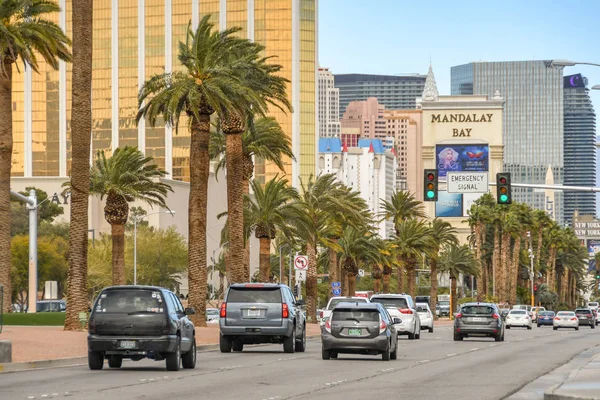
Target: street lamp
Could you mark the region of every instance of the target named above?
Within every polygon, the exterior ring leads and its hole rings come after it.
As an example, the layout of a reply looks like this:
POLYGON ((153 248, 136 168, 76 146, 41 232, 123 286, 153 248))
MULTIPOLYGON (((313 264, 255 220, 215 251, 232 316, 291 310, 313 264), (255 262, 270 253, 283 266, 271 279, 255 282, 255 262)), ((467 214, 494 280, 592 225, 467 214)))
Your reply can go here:
POLYGON ((574 61, 561 59, 555 59, 557 60, 552 60, 549 62, 550 66, 555 67, 566 67, 578 65, 587 65, 596 66, 600 67, 600 64, 595 63, 583 62, 574 61))
POLYGON ((595 90, 600 90, 600 85, 595 85, 590 89, 595 90))
POLYGON ((134 285, 137 285, 137 223, 145 218, 149 216, 164 213, 169 214, 174 217, 175 211, 173 210, 166 211, 158 211, 153 213, 137 216, 139 215, 134 215, 132 219, 134 223, 134 285))
POLYGON ((531 302, 532 308, 534 305, 534 257, 532 246, 532 241, 531 232, 527 230, 527 236, 529 240, 529 247, 528 251, 530 260, 530 271, 531 291, 531 302))

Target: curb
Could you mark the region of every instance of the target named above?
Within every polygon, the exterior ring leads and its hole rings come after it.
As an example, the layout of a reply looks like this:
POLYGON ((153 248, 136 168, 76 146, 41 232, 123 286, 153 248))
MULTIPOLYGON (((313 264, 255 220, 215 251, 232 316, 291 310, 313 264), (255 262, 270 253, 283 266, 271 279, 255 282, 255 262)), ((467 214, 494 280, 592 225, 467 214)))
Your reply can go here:
MULTIPOLYGON (((32 361, 15 363, 0 363, 0 374, 37 370, 55 368, 79 366, 87 365, 88 361, 87 355, 82 357, 77 357, 57 359, 32 361)), ((219 344, 197 345, 197 353, 210 352, 219 350, 219 344)), ((306 340, 314 340, 320 338, 320 334, 318 335, 308 335, 306 340)), ((255 347, 270 345, 269 343, 265 344, 251 345, 255 347)))
POLYGON ((596 400, 600 399, 600 397, 584 397, 576 395, 560 394, 554 392, 561 388, 564 383, 560 383, 552 386, 551 388, 544 392, 544 400, 596 400))

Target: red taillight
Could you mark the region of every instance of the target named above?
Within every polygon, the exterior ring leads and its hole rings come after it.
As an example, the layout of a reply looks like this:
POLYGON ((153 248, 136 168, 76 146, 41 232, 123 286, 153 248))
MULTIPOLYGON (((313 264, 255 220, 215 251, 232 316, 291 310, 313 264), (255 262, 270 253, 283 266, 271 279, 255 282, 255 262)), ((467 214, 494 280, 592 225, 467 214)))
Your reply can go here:
POLYGON ((413 314, 413 311, 412 310, 407 308, 402 308, 404 309, 399 309, 399 312, 403 314, 413 314))
POLYGON ((384 332, 387 328, 387 324, 382 320, 381 319, 380 324, 379 330, 380 334, 384 332))
POLYGON ((577 318, 575 317, 570 319, 573 321, 577 321, 577 318))
POLYGON ((282 305, 282 318, 288 318, 289 316, 289 312, 288 305, 284 303, 282 305))
POLYGON ((325 330, 330 333, 331 333, 331 324, 329 318, 325 323, 325 330))
POLYGON ((220 312, 220 316, 221 318, 225 318, 226 316, 226 303, 222 303, 221 305, 220 312))
POLYGON ((324 312, 322 311, 320 311, 319 316, 320 319, 321 317, 321 320, 324 316, 324 312))
POLYGON ((501 317, 496 313, 495 312, 492 316, 493 319, 498 319, 501 317))
POLYGON ((457 313, 455 316, 456 319, 462 318, 462 313, 457 313))
POLYGON ((559 317, 555 317, 554 320, 558 320, 557 321, 561 319, 559 317))

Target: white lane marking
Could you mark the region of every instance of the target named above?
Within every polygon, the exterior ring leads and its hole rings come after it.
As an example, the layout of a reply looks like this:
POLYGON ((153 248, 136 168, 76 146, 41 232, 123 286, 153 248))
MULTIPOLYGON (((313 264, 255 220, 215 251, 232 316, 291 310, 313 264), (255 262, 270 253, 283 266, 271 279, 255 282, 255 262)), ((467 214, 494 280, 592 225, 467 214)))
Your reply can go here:
MULTIPOLYGON (((495 344, 491 344, 487 347, 494 347, 497 345, 495 344)), ((508 343, 508 342, 509 341, 505 342, 508 343)))
POLYGON ((452 357, 457 355, 457 353, 451 353, 446 355, 448 356, 446 357, 452 357))
POLYGON ((35 399, 35 396, 29 396, 28 399, 35 399))
POLYGON ((441 337, 436 337, 433 339, 437 340, 441 339, 441 337))
POLYGON ((416 363, 426 363, 430 361, 431 360, 420 360, 416 363))
POLYGON ((142 382, 146 382, 148 380, 146 379, 141 379, 138 381, 142 382))

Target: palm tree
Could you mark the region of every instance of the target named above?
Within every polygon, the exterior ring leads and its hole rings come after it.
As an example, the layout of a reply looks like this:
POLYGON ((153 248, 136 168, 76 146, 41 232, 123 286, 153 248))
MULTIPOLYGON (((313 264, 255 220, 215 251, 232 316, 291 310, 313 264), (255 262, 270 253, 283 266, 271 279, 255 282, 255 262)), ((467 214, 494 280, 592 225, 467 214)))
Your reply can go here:
POLYGON ((491 212, 496 202, 491 193, 486 193, 474 202, 474 204, 468 212, 469 217, 467 221, 472 230, 473 236, 472 244, 474 245, 476 258, 481 262, 481 279, 478 280, 478 293, 477 298, 481 301, 487 296, 488 292, 489 277, 486 265, 483 264, 483 252, 486 244, 487 228, 491 220, 491 212))
POLYGON ((530 231, 533 221, 532 211, 530 207, 522 203, 513 203, 511 206, 511 212, 516 216, 516 223, 515 230, 512 231, 513 247, 512 254, 512 258, 509 271, 510 275, 510 279, 508 282, 510 286, 509 298, 511 304, 516 304, 517 300, 517 289, 520 264, 522 240, 526 237, 526 232, 530 231))
POLYGON ((397 191, 392 194, 390 201, 382 200, 381 205, 384 211, 379 215, 384 219, 393 219, 394 227, 397 233, 400 223, 408 219, 419 218, 425 218, 426 216, 423 210, 423 203, 415 198, 413 194, 407 191, 397 191))
POLYGON ((289 186, 286 179, 277 177, 267 182, 264 187, 256 180, 251 181, 252 190, 254 194, 252 197, 248 196, 246 202, 247 218, 250 225, 250 229, 254 231, 255 235, 260 240, 259 277, 260 282, 268 282, 270 270, 270 258, 271 240, 275 238, 277 231, 287 234, 289 230, 289 223, 299 217, 299 211, 296 203, 293 202, 299 198, 297 190, 289 186))
POLYGON ((425 254, 431 257, 433 245, 433 238, 428 224, 424 221, 413 219, 409 219, 400 223, 397 228, 397 233, 394 239, 399 260, 398 277, 398 290, 402 293, 401 278, 402 268, 406 268, 408 284, 408 293, 414 298, 416 295, 416 267, 425 254))
MULTIPOLYGON (((12 95, 12 83, 13 65, 21 61, 27 68, 31 68, 34 72, 39 72, 38 56, 42 57, 52 68, 59 69, 59 60, 70 61, 71 57, 69 49, 70 41, 59 26, 45 18, 50 14, 60 11, 60 7, 55 3, 47 0, 5 0, 0 3, 0 50, 2 54, 0 61, 0 118, 2 122, 0 128, 0 252, 4 255, 10 254, 10 229, 11 225, 10 196, 10 186, 13 144, 12 112, 13 108, 12 95)), ((0 285, 4 286, 4 292, 8 294, 3 306, 6 312, 10 311, 12 302, 10 300, 11 287, 10 274, 11 269, 10 257, 3 256, 0 261, 0 285)))
POLYGON ((511 297, 510 294, 511 289, 510 284, 512 278, 510 274, 511 273, 509 259, 511 247, 511 237, 520 229, 518 220, 515 214, 511 211, 512 207, 502 207, 502 214, 500 218, 501 236, 501 263, 499 269, 497 272, 497 291, 500 301, 510 302, 511 297))
POLYGON ((81 0, 72 3, 73 58, 72 79, 71 134, 72 151, 71 180, 71 197, 69 239, 69 264, 67 288, 67 308, 65 318, 65 330, 80 330, 79 314, 88 310, 87 278, 88 274, 88 235, 89 175, 92 122, 92 94, 93 0, 81 0))
POLYGON ((388 239, 384 241, 383 247, 380 251, 381 255, 382 271, 382 278, 383 282, 382 287, 382 293, 390 293, 390 283, 391 275, 395 269, 399 269, 400 265, 396 253, 397 247, 393 240, 388 239))
POLYGON ((535 270, 540 271, 542 265, 541 260, 543 241, 543 234, 544 230, 550 226, 552 222, 552 220, 546 212, 542 210, 533 210, 533 230, 537 232, 537 244, 534 261, 535 261, 535 270))
MULTIPOLYGON (((223 252, 221 252, 217 260, 211 257, 211 262, 213 263, 214 271, 218 273, 219 279, 219 288, 216 294, 216 299, 222 299, 224 294, 224 283, 226 275, 225 257, 223 252)), ((211 279, 213 278, 211 275, 211 279)))
POLYGON ((106 157, 104 150, 98 151, 94 165, 90 168, 90 193, 99 196, 102 201, 106 195, 106 204, 104 208, 104 215, 107 222, 111 225, 112 249, 113 285, 124 285, 126 282, 124 256, 124 233, 129 214, 129 203, 138 200, 148 204, 167 208, 165 197, 172 190, 169 185, 155 180, 165 176, 166 172, 153 163, 153 157, 145 157, 143 153, 135 147, 126 146, 122 148, 117 148, 110 159, 106 157))
POLYGON ((356 287, 356 278, 360 266, 376 263, 379 259, 379 250, 376 244, 373 240, 370 232, 366 231, 361 231, 349 226, 343 232, 338 243, 340 248, 338 258, 340 264, 345 271, 348 278, 348 296, 354 296, 356 287))
POLYGON ((479 263, 468 245, 460 245, 462 246, 452 245, 445 248, 440 257, 439 263, 440 271, 449 273, 451 281, 451 300, 452 308, 450 311, 452 315, 457 304, 457 280, 461 274, 466 275, 472 275, 477 276, 479 272, 479 263))
POLYGON ((198 311, 191 317, 197 326, 205 326, 206 321, 205 317, 207 286, 206 228, 207 212, 207 199, 210 159, 208 150, 210 138, 210 118, 216 111, 219 116, 225 116, 229 112, 245 113, 248 108, 248 99, 251 94, 246 84, 247 71, 253 61, 245 57, 238 57, 239 52, 248 49, 248 41, 234 36, 241 28, 234 28, 221 31, 215 30, 208 14, 203 18, 195 31, 189 26, 185 43, 179 43, 179 58, 184 70, 154 76, 144 84, 139 95, 139 111, 136 120, 146 117, 150 125, 154 126, 160 117, 167 124, 178 128, 180 118, 184 113, 190 120, 190 180, 188 237, 189 243, 188 249, 189 305, 198 311))
POLYGON ((437 299, 438 277, 437 265, 438 263, 440 249, 450 245, 458 245, 457 231, 450 223, 436 217, 434 220, 430 222, 430 230, 429 230, 432 240, 432 244, 431 253, 429 258, 430 264, 430 305, 432 310, 436 310, 437 299))

